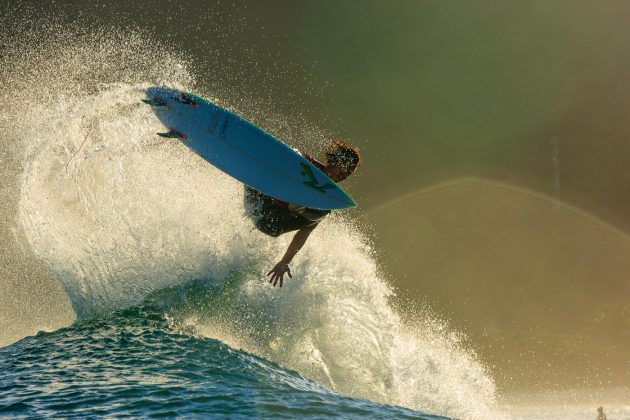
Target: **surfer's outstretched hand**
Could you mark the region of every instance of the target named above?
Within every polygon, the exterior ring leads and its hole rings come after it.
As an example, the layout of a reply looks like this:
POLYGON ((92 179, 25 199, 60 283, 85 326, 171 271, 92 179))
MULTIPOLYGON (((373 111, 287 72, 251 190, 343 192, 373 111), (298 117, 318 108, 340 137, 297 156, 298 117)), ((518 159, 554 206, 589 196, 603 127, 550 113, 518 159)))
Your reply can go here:
POLYGON ((289 265, 295 255, 302 247, 312 231, 315 228, 316 224, 314 225, 300 229, 293 238, 284 256, 266 276, 272 275, 269 281, 275 287, 279 280, 280 287, 282 287, 285 273, 292 279, 292 276, 289 265))
POLYGON ((279 280, 279 286, 282 287, 284 278, 283 278, 285 273, 288 274, 289 278, 293 278, 288 264, 283 261, 278 262, 274 267, 267 275, 267 276, 271 275, 269 282, 275 287, 279 280))

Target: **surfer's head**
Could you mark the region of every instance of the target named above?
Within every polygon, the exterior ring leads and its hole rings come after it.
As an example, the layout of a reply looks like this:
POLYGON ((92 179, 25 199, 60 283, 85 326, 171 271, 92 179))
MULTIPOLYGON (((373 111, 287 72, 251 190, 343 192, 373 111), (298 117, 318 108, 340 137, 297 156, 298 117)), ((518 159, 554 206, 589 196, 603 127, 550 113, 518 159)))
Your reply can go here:
POLYGON ((361 163, 361 157, 358 148, 346 143, 341 140, 333 140, 324 150, 326 157, 326 173, 336 182, 342 181, 352 174, 361 163))

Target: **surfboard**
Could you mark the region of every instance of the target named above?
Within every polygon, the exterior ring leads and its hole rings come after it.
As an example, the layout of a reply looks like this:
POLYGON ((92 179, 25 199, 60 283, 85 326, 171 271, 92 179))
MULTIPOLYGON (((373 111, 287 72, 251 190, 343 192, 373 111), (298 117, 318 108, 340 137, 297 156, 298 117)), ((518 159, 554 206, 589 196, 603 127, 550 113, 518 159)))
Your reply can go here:
POLYGON ((146 89, 147 99, 142 99, 146 103, 152 105, 155 114, 168 130, 160 136, 177 138, 203 159, 243 183, 250 186, 263 193, 287 202, 316 209, 341 209, 356 206, 355 201, 337 184, 298 152, 255 125, 238 115, 210 101, 192 93, 172 88, 155 86, 146 89))

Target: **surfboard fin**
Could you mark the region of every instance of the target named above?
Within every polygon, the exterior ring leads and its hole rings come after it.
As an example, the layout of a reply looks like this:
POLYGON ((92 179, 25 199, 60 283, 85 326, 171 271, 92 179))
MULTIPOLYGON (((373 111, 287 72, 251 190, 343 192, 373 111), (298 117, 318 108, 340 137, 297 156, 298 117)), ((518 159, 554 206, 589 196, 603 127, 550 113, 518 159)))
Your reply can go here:
POLYGON ((143 102, 149 105, 154 106, 163 106, 168 107, 168 105, 163 99, 158 97, 153 97, 155 98, 147 99, 141 99, 143 102))
POLYGON ((189 140, 189 137, 180 131, 174 128, 169 128, 171 129, 167 132, 162 132, 164 133, 158 132, 157 134, 162 137, 167 138, 179 138, 185 140, 189 140))

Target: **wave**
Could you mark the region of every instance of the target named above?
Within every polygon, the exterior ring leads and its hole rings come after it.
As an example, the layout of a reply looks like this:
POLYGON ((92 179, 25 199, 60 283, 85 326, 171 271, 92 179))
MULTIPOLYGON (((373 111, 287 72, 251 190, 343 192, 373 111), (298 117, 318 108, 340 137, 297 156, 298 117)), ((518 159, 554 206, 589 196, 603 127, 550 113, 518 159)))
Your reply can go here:
MULTIPOLYGON (((461 418, 495 418, 496 397, 492 379, 458 335, 428 313, 417 314, 414 328, 407 326, 388 302, 392 292, 379 268, 368 238, 347 218, 340 214, 327 219, 318 227, 292 265, 294 277, 280 290, 269 287, 264 275, 287 246, 289 237, 269 238, 254 230, 243 208, 242 185, 211 166, 175 140, 159 140, 154 133, 162 129, 150 108, 140 102, 145 87, 158 82, 184 89, 194 87, 186 61, 138 37, 138 45, 153 46, 145 50, 110 40, 113 53, 99 54, 101 42, 99 36, 75 45, 54 45, 66 62, 32 74, 31 85, 23 85, 19 95, 38 106, 17 107, 12 118, 21 119, 20 136, 26 149, 18 218, 34 253, 48 264, 66 291, 81 323, 141 304, 149 295, 154 302, 163 301, 163 310, 172 327, 181 333, 211 338, 262 357, 343 394, 461 418), (117 50, 134 63, 134 82, 112 82, 111 76, 94 77, 95 69, 115 67, 117 50), (36 99, 46 87, 50 90, 44 99, 36 99), (73 83, 78 79, 84 85, 80 92, 73 83), (184 298, 173 301, 173 293, 184 298)), ((48 53, 35 69, 51 65, 48 53)))
POLYGON ((171 330, 158 306, 143 306, 117 312, 106 317, 76 323, 70 327, 26 338, 8 347, 0 349, 0 366, 6 374, 0 379, 0 415, 38 416, 115 416, 119 417, 223 415, 253 417, 306 417, 339 416, 356 418, 365 416, 433 419, 444 418, 356 398, 340 396, 292 371, 252 354, 232 349, 219 341, 179 334, 171 330))

